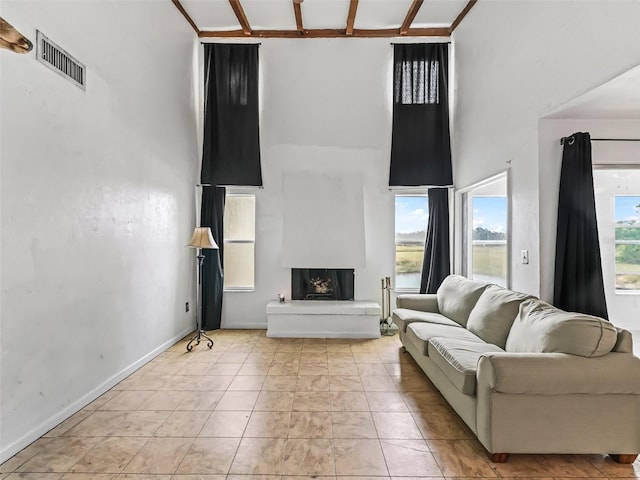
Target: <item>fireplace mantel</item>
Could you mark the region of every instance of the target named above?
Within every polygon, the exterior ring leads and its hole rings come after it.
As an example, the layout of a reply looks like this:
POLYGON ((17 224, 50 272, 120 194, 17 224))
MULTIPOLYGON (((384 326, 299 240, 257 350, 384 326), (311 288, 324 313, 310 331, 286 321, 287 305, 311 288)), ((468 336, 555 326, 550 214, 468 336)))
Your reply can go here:
POLYGON ((380 338, 380 317, 381 309, 378 303, 371 301, 317 301, 293 301, 282 303, 275 301, 270 302, 266 308, 268 322, 267 337, 320 338, 380 338))

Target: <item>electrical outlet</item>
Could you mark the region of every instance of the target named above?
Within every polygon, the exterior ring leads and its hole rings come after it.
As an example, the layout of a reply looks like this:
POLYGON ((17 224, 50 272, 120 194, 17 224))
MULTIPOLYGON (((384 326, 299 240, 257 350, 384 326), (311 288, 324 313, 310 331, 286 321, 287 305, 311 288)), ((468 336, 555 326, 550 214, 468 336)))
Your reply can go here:
POLYGON ((190 308, 189 302, 186 302, 185 305, 185 312, 189 312, 190 308))
POLYGON ((524 264, 529 264, 529 257, 528 250, 521 250, 521 263, 524 264))

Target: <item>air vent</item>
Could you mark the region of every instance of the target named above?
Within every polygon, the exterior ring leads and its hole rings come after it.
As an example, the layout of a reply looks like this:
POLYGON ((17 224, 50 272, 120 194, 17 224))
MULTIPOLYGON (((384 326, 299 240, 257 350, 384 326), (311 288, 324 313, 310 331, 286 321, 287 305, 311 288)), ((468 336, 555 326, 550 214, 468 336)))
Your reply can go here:
POLYGON ((85 72, 85 66, 39 31, 37 31, 36 40, 37 38, 37 59, 46 66, 66 78, 80 88, 85 90, 86 81, 85 72))

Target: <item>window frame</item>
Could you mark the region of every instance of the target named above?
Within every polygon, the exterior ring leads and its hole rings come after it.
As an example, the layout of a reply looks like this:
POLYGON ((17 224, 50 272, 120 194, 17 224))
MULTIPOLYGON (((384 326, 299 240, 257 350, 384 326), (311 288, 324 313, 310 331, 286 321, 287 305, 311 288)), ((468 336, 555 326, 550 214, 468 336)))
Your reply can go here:
MULTIPOLYGON (((428 188, 418 187, 419 188, 407 189, 393 189, 394 199, 394 219, 393 223, 394 227, 394 244, 393 257, 394 261, 393 274, 393 287, 395 292, 399 294, 404 294, 418 293, 420 289, 420 284, 415 288, 397 288, 397 272, 396 257, 398 244, 396 242, 396 217, 397 213, 396 208, 396 202, 398 197, 426 197, 427 201, 427 217, 428 215, 428 188)), ((428 227, 428 219, 425 225, 425 234, 428 227)), ((420 274, 423 272, 420 269, 420 274)))
POLYGON ((507 205, 506 216, 506 288, 511 288, 512 268, 512 226, 511 213, 512 209, 510 171, 505 170, 481 181, 456 190, 454 194, 454 249, 454 272, 472 279, 473 256, 471 251, 473 247, 473 197, 502 197, 502 195, 474 194, 474 191, 479 191, 496 183, 504 181, 506 185, 506 201, 507 205))
POLYGON ((245 189, 238 189, 226 187, 225 196, 225 211, 229 197, 253 197, 254 201, 254 210, 253 214, 254 230, 254 240, 244 239, 233 239, 223 238, 224 250, 224 257, 226 258, 227 253, 226 244, 253 244, 253 285, 249 286, 227 286, 226 281, 226 276, 223 277, 223 292, 233 293, 244 292, 256 292, 256 239, 255 230, 257 215, 257 197, 256 193, 245 189))
MULTIPOLYGON (((617 240, 616 230, 619 228, 629 228, 629 226, 622 225, 618 226, 615 215, 618 197, 632 197, 640 199, 640 194, 628 194, 618 195, 614 195, 613 223, 614 227, 613 244, 613 286, 614 294, 619 295, 640 295, 640 288, 636 289, 619 289, 617 285, 617 277, 619 274, 617 271, 617 245, 640 245, 640 240, 617 240)), ((640 275, 640 267, 637 272, 624 272, 631 275, 640 275)), ((640 229, 640 226, 636 227, 631 227, 640 229)))

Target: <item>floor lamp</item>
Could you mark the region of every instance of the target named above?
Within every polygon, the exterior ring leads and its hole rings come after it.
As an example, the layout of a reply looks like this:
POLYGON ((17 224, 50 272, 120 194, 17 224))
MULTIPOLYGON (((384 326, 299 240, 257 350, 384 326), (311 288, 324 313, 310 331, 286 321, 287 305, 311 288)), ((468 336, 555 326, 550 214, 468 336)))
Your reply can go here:
POLYGON ((202 249, 218 249, 218 246, 213 238, 211 231, 209 227, 196 227, 192 237, 187 247, 196 248, 198 264, 197 279, 196 304, 196 314, 197 328, 196 333, 187 344, 186 349, 190 352, 193 348, 193 341, 197 346, 203 338, 207 340, 208 347, 211 349, 214 343, 212 339, 206 335, 202 328, 202 310, 200 307, 200 300, 202 297, 202 268, 205 256, 202 253, 202 249))

